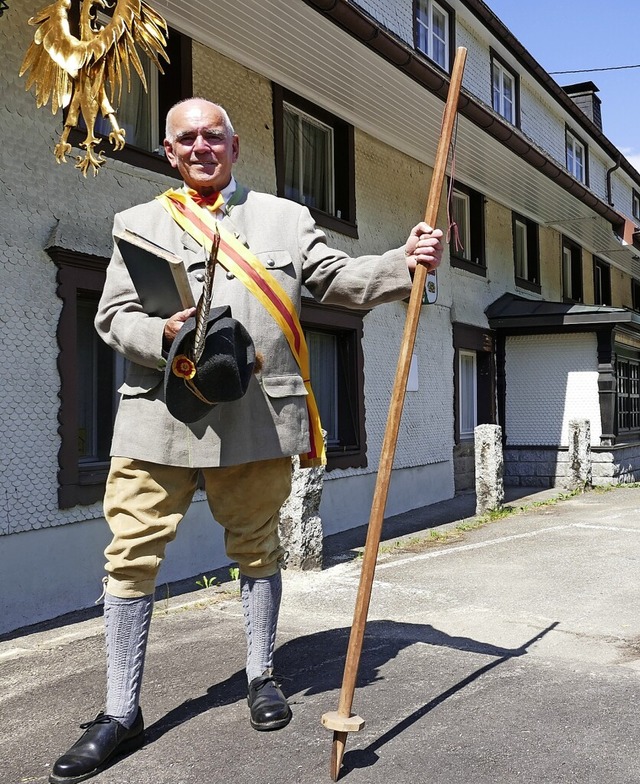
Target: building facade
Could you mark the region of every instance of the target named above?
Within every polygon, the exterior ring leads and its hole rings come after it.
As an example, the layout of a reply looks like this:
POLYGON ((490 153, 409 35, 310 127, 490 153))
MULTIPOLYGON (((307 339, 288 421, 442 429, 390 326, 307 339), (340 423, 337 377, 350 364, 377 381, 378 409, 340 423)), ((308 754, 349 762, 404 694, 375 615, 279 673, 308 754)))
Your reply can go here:
MULTIPOLYGON (((389 515, 445 499, 473 484, 473 429, 477 424, 499 422, 504 430, 507 482, 546 485, 561 482, 568 419, 589 418, 596 473, 602 481, 634 480, 640 447, 640 274, 637 226, 640 222, 640 176, 602 133, 596 85, 584 83, 561 89, 480 0, 367 2, 298 0, 153 2, 171 28, 164 76, 148 68, 149 94, 134 86, 118 110, 129 144, 118 154, 103 140, 107 160, 96 177, 84 178, 72 163, 57 165, 52 152, 63 126, 63 113, 38 108, 17 72, 35 31, 26 21, 40 9, 32 1, 13 0, 0 20, 2 48, 0 264, 3 325, 2 511, 0 518, 0 634, 89 605, 99 596, 103 549, 109 539, 100 505, 122 363, 100 344, 91 325, 110 253, 112 215, 177 183, 161 151, 164 113, 178 99, 197 94, 226 106, 242 141, 236 176, 245 185, 305 202, 333 245, 356 255, 402 245, 411 226, 423 215, 453 57, 459 45, 468 49, 449 186, 441 204, 439 225, 449 229, 437 303, 423 307, 387 509, 389 515)), ((406 309, 400 302, 361 314, 304 302, 302 317, 312 356, 312 375, 328 437, 329 456, 321 512, 326 536, 367 522, 406 309)), ((162 568, 160 582, 166 584, 225 565, 222 537, 198 495, 162 568)), ((69 137, 77 152, 84 133, 78 128, 69 137)))

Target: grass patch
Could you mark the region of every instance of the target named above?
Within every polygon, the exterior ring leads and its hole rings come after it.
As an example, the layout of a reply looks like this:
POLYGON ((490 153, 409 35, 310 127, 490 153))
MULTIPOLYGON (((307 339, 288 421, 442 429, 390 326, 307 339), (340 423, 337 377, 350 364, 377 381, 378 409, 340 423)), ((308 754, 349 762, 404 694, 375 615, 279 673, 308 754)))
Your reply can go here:
MULTIPOLYGON (((542 501, 535 501, 521 506, 507 505, 480 516, 466 519, 450 528, 444 529, 434 529, 425 534, 399 539, 391 543, 380 545, 379 554, 396 554, 421 552, 432 547, 451 544, 463 540, 465 533, 480 529, 490 524, 518 514, 536 509, 553 506, 557 504, 588 492, 605 493, 615 489, 640 487, 640 482, 617 485, 601 485, 590 488, 578 488, 573 491, 562 492, 553 498, 542 501)), ((356 557, 362 557, 362 549, 360 549, 356 557)))

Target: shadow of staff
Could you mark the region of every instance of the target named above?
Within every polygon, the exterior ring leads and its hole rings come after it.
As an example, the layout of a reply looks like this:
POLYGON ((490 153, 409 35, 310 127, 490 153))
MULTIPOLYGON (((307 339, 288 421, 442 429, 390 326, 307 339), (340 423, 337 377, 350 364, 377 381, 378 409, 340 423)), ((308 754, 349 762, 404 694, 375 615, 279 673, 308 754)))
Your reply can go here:
MULTIPOLYGON (((291 702, 295 703, 296 695, 309 696, 337 690, 341 685, 350 627, 341 627, 296 638, 285 643, 276 651, 276 670, 283 685, 283 690, 291 702)), ((497 661, 475 674, 469 682, 503 661, 526 653, 526 645, 516 649, 504 648, 470 638, 452 636, 427 624, 401 623, 388 620, 373 620, 368 623, 360 663, 357 686, 363 688, 381 679, 380 669, 406 648, 419 642, 430 645, 498 657, 497 661)), ((184 701, 146 729, 147 745, 153 743, 170 730, 209 710, 246 700, 247 684, 244 670, 239 670, 223 681, 208 688, 205 694, 184 701)), ((445 694, 420 710, 426 712, 450 695, 445 694)), ((353 757, 352 767, 361 767, 360 763, 353 757)), ((450 692, 452 693, 465 686, 464 681, 450 692)), ((421 716, 415 716, 408 726, 421 716)))
MULTIPOLYGON (((517 649, 507 649, 495 660, 485 665, 474 672, 437 696, 392 727, 367 747, 345 753, 338 780, 354 769, 369 767, 375 764, 379 758, 376 752, 386 744, 408 729, 426 715, 447 700, 492 670, 514 657, 525 655, 530 647, 541 639, 558 626, 559 622, 555 621, 517 649)), ((463 647, 452 646, 462 650, 471 650, 463 647)), ((465 638, 449 638, 456 641, 465 638)), ((490 652, 486 650, 478 652, 490 652)))

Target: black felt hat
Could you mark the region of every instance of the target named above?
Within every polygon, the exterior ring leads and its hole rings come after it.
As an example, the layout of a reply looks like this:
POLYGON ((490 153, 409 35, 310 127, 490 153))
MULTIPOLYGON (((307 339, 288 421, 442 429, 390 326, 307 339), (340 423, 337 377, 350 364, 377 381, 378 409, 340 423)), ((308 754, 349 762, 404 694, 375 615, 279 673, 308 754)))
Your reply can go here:
POLYGON ((204 346, 200 358, 194 359, 193 347, 196 329, 196 317, 188 318, 172 343, 165 370, 164 389, 166 405, 171 415, 184 423, 193 423, 203 418, 218 403, 238 400, 246 393, 254 369, 255 348, 251 337, 243 325, 231 316, 231 309, 227 306, 212 308, 207 319, 204 346))

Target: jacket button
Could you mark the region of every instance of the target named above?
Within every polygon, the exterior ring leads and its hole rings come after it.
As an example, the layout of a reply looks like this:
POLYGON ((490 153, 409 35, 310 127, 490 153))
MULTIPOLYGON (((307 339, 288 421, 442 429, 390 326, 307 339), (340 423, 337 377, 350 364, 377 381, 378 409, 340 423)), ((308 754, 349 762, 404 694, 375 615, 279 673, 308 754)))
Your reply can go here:
POLYGON ((199 272, 197 273, 195 273, 194 278, 199 282, 203 282, 205 277, 203 273, 199 272))
POLYGON ((235 277, 233 273, 229 271, 226 272, 226 277, 228 280, 232 280, 235 277))
POLYGON ((275 267, 275 261, 271 259, 270 258, 267 262, 267 266, 272 268, 275 267))

